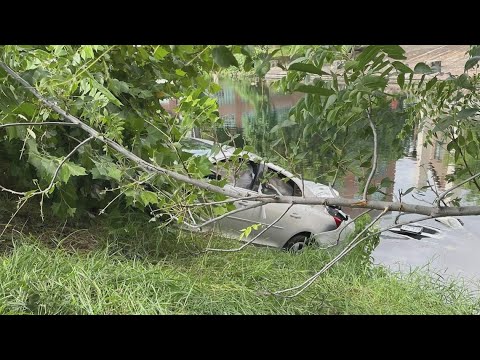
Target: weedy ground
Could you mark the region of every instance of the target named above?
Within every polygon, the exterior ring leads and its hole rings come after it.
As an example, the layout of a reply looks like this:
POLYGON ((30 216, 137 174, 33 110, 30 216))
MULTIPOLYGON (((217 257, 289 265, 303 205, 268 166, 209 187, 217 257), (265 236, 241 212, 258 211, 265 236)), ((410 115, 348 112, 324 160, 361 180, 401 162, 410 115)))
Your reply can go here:
MULTIPOLYGON (((468 314, 477 313, 480 303, 462 283, 455 281, 444 281, 419 270, 406 274, 393 273, 382 267, 365 266, 357 253, 348 256, 322 276, 302 294, 292 299, 269 295, 273 291, 297 285, 320 269, 338 250, 321 250, 313 247, 296 254, 274 249, 250 246, 238 253, 206 253, 201 251, 207 247, 233 248, 240 244, 236 241, 206 235, 160 229, 142 215, 129 212, 115 213, 89 220, 62 222, 58 220, 40 221, 37 210, 27 209, 20 211, 8 226, 0 240, 0 314, 468 314)), ((0 233, 10 219, 14 203, 2 201, 0 205, 0 233)))

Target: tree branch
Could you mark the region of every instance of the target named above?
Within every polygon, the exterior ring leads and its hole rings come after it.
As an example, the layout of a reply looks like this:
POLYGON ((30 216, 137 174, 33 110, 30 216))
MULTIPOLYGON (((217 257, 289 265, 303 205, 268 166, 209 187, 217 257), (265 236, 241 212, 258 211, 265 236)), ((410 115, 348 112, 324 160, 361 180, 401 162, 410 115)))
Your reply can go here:
POLYGON ((366 183, 363 194, 363 200, 366 201, 367 199, 367 194, 370 183, 376 171, 377 165, 377 149, 378 145, 377 138, 377 134, 375 126, 371 118, 370 110, 369 112, 367 109, 367 114, 369 121, 373 134, 374 145, 372 163, 372 168, 366 183))
POLYGON ((71 126, 78 126, 78 124, 63 122, 25 122, 23 123, 12 123, 4 124, 0 125, 0 129, 3 128, 14 126, 32 126, 51 125, 71 126))
POLYGON ((6 188, 1 185, 0 186, 0 190, 3 191, 11 193, 15 195, 25 196, 24 195, 26 194, 23 192, 19 192, 6 188))
POLYGON ((254 200, 264 198, 274 198, 278 196, 276 195, 260 195, 256 196, 249 196, 236 198, 232 199, 228 199, 220 201, 208 202, 202 203, 198 203, 183 205, 187 207, 208 206, 235 202, 243 200, 254 200))
POLYGON ((468 164, 466 160, 465 156, 458 143, 452 128, 450 133, 452 141, 456 144, 465 167, 470 175, 474 177, 472 179, 474 183, 478 190, 480 190, 480 186, 475 179, 475 177, 468 164))
POLYGON ((17 214, 26 203, 27 201, 27 199, 20 199, 19 201, 19 205, 17 206, 17 210, 12 215, 7 223, 0 234, 0 238, 1 238, 10 224, 17 214))
POLYGON ((209 220, 201 224, 197 225, 191 225, 189 224, 190 227, 199 229, 212 223, 220 220, 224 218, 233 214, 258 207, 264 205, 262 202, 256 202, 256 203, 240 208, 233 210, 215 218, 209 220))
POLYGON ((93 135, 80 143, 63 159, 57 167, 49 186, 45 189, 40 191, 40 192, 32 194, 33 195, 44 193, 47 193, 53 186, 56 178, 61 169, 61 168, 68 159, 81 147, 90 141, 94 139, 93 135))
POLYGON ((457 188, 474 179, 480 176, 480 173, 478 173, 474 175, 463 181, 451 188, 447 190, 440 194, 437 201, 437 205, 440 206, 440 202, 444 199, 446 195, 457 188))
POLYGON ((238 248, 230 249, 223 249, 207 248, 206 247, 205 252, 209 251, 226 252, 235 252, 240 251, 248 245, 252 243, 264 233, 277 223, 277 222, 281 220, 286 213, 293 207, 294 203, 291 203, 287 208, 275 221, 270 224, 264 229, 250 240, 238 248))
POLYGON ((361 231, 350 243, 347 247, 343 250, 333 259, 324 266, 321 270, 301 284, 295 287, 283 290, 278 291, 274 293, 275 295, 294 290, 301 289, 293 295, 287 297, 294 297, 298 295, 310 286, 321 274, 325 272, 347 254, 362 241, 366 238, 357 241, 357 239, 371 227, 384 215, 388 212, 388 208, 385 208, 382 212, 361 231))
MULTIPOLYGON (((368 238, 379 234, 383 232, 398 226, 405 225, 416 222, 418 222, 438 217, 434 215, 432 216, 428 216, 421 218, 407 221, 403 223, 391 225, 376 232, 370 234, 354 243, 354 242, 359 236, 357 235, 355 239, 351 241, 349 245, 340 253, 333 259, 322 268, 319 272, 308 279, 303 283, 295 287, 278 291, 270 294, 278 295, 284 292, 300 289, 299 291, 292 295, 283 297, 292 298, 298 295, 311 285, 316 278, 326 271, 360 243, 368 238)), ((377 221, 380 217, 384 215, 383 211, 374 221, 377 221)), ((373 222, 368 225, 369 228, 373 222)))
MULTIPOLYGON (((368 209, 360 214, 348 223, 353 223, 359 219, 359 218, 368 213, 372 211, 372 209, 368 209)), ((343 231, 348 227, 346 226, 345 225, 340 231, 337 238, 336 242, 337 246, 340 240, 340 236, 343 231)))
POLYGON ((52 179, 48 187, 43 190, 41 190, 28 194, 28 192, 18 192, 7 189, 1 186, 0 187, 1 190, 10 192, 14 194, 23 196, 27 196, 31 197, 36 195, 45 194, 49 191, 50 191, 54 184, 56 178, 61 169, 61 168, 68 159, 81 147, 90 141, 95 137, 91 136, 77 145, 60 163, 57 167, 54 174, 52 179))
MULTIPOLYGON (((62 116, 68 121, 77 125, 96 139, 106 144, 137 164, 144 170, 148 172, 153 172, 169 176, 173 179, 189 184, 201 189, 225 195, 225 196, 234 198, 245 197, 250 193, 246 190, 236 189, 229 186, 222 188, 212 184, 204 180, 193 179, 186 176, 150 163, 142 159, 114 141, 104 137, 98 132, 77 118, 69 114, 52 102, 46 99, 35 90, 32 86, 6 65, 0 61, 0 66, 18 82, 28 90, 44 104, 62 116)), ((260 203, 292 203, 308 205, 333 205, 350 207, 355 208, 365 208, 382 210, 386 207, 391 211, 399 211, 426 215, 445 216, 457 216, 480 215, 480 206, 468 206, 443 208, 438 208, 431 206, 427 206, 408 204, 397 202, 373 201, 358 200, 339 197, 332 198, 318 197, 308 197, 278 196, 274 198, 258 199, 260 203)))

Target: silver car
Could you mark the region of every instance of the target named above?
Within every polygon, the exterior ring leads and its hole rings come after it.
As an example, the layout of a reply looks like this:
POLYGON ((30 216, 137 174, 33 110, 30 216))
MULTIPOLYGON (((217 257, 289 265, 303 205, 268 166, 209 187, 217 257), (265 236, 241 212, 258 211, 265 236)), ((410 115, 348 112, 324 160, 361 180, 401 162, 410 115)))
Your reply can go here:
MULTIPOLYGON (((263 194, 271 195, 273 194, 303 197, 331 197, 338 196, 338 192, 325 185, 301 179, 284 169, 274 164, 265 162, 257 155, 247 152, 240 152, 234 148, 225 146, 215 154, 213 153, 214 143, 207 140, 195 138, 189 138, 182 141, 185 151, 198 155, 207 155, 214 165, 240 157, 244 159, 240 167, 236 167, 234 171, 229 172, 223 168, 215 170, 215 165, 213 169, 215 178, 228 178, 226 187, 239 188, 243 191, 247 190, 252 196, 263 194)), ((315 242, 323 246, 334 245, 351 233, 355 225, 348 221, 349 217, 338 208, 330 206, 318 205, 302 205, 298 204, 290 208, 279 221, 274 224, 254 241, 255 244, 293 250, 298 250, 309 243, 315 242)), ((249 241, 267 227, 276 221, 288 208, 290 204, 282 203, 269 203, 264 205, 232 214, 214 223, 210 228, 201 230, 218 230, 224 235, 238 240, 246 228, 259 224, 253 228, 248 236, 241 237, 243 241, 249 241)), ((237 208, 243 208, 256 203, 252 200, 242 200, 234 203, 237 208)))

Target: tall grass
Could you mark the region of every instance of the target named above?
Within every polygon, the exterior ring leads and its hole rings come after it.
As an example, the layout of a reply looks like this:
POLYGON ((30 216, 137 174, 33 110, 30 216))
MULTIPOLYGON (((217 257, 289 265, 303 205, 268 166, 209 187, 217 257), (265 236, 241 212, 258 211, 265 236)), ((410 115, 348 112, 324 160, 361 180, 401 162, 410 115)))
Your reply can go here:
POLYGON ((356 256, 347 257, 316 281, 306 292, 292 300, 266 294, 270 291, 278 290, 298 284, 317 271, 333 256, 332 252, 310 248, 298 254, 258 247, 248 247, 239 253, 201 253, 205 247, 236 247, 238 242, 204 235, 170 232, 158 229, 137 216, 112 216, 106 220, 83 229, 60 226, 22 231, 13 229, 0 240, 0 314, 465 314, 476 313, 479 306, 478 300, 470 296, 467 289, 458 282, 443 282, 422 272, 399 275, 380 267, 371 268, 360 266, 356 256))
POLYGON ((0 314, 468 314, 477 312, 478 301, 470 297, 466 288, 455 282, 443 283, 421 272, 399 275, 377 267, 369 270, 360 266, 353 256, 338 264, 318 280, 302 295, 292 300, 269 295, 268 292, 298 284, 317 270, 331 258, 331 253, 313 248, 294 254, 272 249, 251 247, 237 253, 200 253, 205 246, 234 247, 238 242, 200 235, 160 231, 150 224, 146 226, 143 219, 124 219, 120 228, 114 219, 87 230, 61 236, 52 232, 47 238, 44 233, 25 236, 25 232, 12 232, 9 238, 3 238, 3 252, 0 258, 0 314), (91 248, 77 247, 86 239, 96 239, 91 248))

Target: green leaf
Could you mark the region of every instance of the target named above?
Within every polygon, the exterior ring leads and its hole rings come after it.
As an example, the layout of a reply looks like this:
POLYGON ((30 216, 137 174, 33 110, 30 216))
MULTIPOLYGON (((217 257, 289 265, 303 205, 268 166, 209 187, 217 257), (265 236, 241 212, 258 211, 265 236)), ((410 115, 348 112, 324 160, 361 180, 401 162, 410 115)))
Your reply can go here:
POLYGON ((471 57, 480 56, 480 45, 474 45, 470 47, 469 53, 471 57))
POLYGON ((450 151, 455 150, 456 154, 459 153, 459 148, 456 142, 455 141, 451 141, 448 145, 447 143, 447 150, 450 151))
POLYGON ((260 224, 254 224, 246 228, 242 229, 241 228, 241 232, 240 239, 242 239, 243 237, 247 238, 250 234, 252 230, 252 229, 257 231, 260 226, 260 224))
MULTIPOLYGON (((352 60, 348 61, 346 61, 344 65, 345 72, 347 71, 358 66, 358 61, 352 60)), ((344 76, 346 76, 346 75, 344 72, 344 76)), ((346 82, 347 84, 347 81, 346 82)))
POLYGON ((422 76, 417 86, 418 88, 419 89, 420 89, 424 81, 426 75, 425 74, 423 75, 422 76))
POLYGON ((426 87, 427 92, 429 90, 434 86, 437 81, 437 77, 435 77, 433 78, 427 82, 426 87))
POLYGON ((115 167, 111 166, 112 167, 108 167, 107 171, 107 175, 112 178, 118 181, 122 180, 121 179, 122 174, 121 170, 115 167))
POLYGON ((415 188, 416 187, 410 187, 412 188, 408 188, 404 193, 402 190, 402 195, 406 195, 413 191, 415 188))
POLYGON ((328 74, 312 64, 297 63, 293 63, 295 64, 290 65, 288 69, 289 71, 292 70, 304 72, 308 73, 312 73, 320 75, 328 75, 328 74))
MULTIPOLYGON (((210 92, 214 94, 220 91, 221 89, 222 91, 222 87, 220 85, 213 82, 211 84, 210 82, 209 88, 210 92)), ((213 106, 213 103, 212 104, 213 106)))
POLYGON ((262 77, 266 75, 266 74, 270 69, 270 61, 268 60, 264 60, 262 61, 257 61, 255 64, 255 72, 258 76, 262 77))
POLYGON ((405 51, 401 46, 397 45, 383 45, 379 46, 382 51, 386 53, 389 57, 393 59, 400 60, 406 59, 405 52, 405 51))
POLYGON ((335 93, 332 89, 324 88, 319 85, 313 85, 297 84, 297 85, 294 90, 295 91, 306 93, 317 94, 324 96, 329 96, 335 93))
POLYGON ((403 63, 399 61, 395 61, 391 63, 395 68, 396 69, 402 73, 412 73, 413 71, 412 69, 403 63))
POLYGON ((119 107, 123 106, 123 104, 105 87, 97 81, 95 80, 91 74, 89 74, 92 82, 92 85, 99 91, 110 101, 114 104, 119 107))
POLYGON ((457 113, 457 119, 465 119, 473 116, 477 113, 478 113, 480 109, 478 108, 465 108, 467 109, 463 109, 457 113))
POLYGON ((336 101, 337 97, 338 96, 334 94, 329 96, 327 101, 324 107, 325 110, 328 110, 332 104, 336 101))
POLYGON ((372 89, 384 89, 388 82, 388 80, 387 79, 380 76, 374 75, 368 75, 360 79, 360 84, 372 89))
POLYGON ((467 62, 465 64, 464 70, 465 72, 474 67, 480 60, 480 56, 475 56, 467 60, 467 62))
POLYGON ((16 113, 23 113, 28 117, 32 117, 34 114, 36 110, 36 106, 34 104, 27 102, 25 102, 21 104, 17 110, 16 113))
POLYGON ((251 45, 243 45, 241 49, 241 53, 250 58, 254 56, 255 52, 255 47, 251 45))
POLYGON ((459 87, 467 89, 473 91, 475 90, 475 88, 471 82, 469 78, 466 74, 461 74, 455 81, 455 82, 459 87))
POLYGON ((381 181, 380 187, 388 187, 392 185, 393 183, 394 185, 394 180, 393 182, 390 178, 386 177, 381 181))
POLYGON ((158 198, 156 194, 156 193, 149 191, 143 191, 140 193, 140 197, 145 206, 146 206, 149 204, 158 204, 158 198))
POLYGON ((79 53, 77 51, 73 56, 72 61, 73 59, 73 64, 76 65, 80 64, 81 60, 81 57, 79 53))
POLYGON ((82 58, 86 60, 94 57, 94 54, 92 46, 88 45, 84 45, 86 46, 83 46, 81 51, 80 54, 82 58))
POLYGON ((270 131, 272 133, 274 133, 283 128, 289 127, 292 126, 297 125, 297 123, 291 120, 287 119, 280 124, 274 126, 270 131))
POLYGON ((472 141, 467 144, 466 150, 468 154, 475 158, 477 158, 479 154, 478 153, 478 145, 473 141, 472 141))
POLYGON ((247 72, 251 70, 253 68, 254 64, 253 60, 251 58, 247 57, 244 62, 243 67, 244 71, 247 72))
POLYGON ((238 67, 238 62, 235 57, 231 52, 226 46, 219 46, 215 48, 214 48, 212 52, 213 58, 215 63, 222 67, 227 68, 233 65, 234 66, 238 67))
POLYGON ((380 50, 380 47, 375 45, 369 45, 371 46, 367 46, 357 58, 358 63, 357 65, 357 69, 361 69, 365 67, 365 65, 369 62, 377 55, 380 50))
POLYGON ((420 62, 415 66, 414 71, 415 74, 428 74, 432 73, 432 69, 429 66, 422 62, 420 62))
POLYGON ((213 210, 213 214, 216 216, 218 216, 222 215, 227 212, 227 210, 225 206, 216 206, 211 210, 213 210))
POLYGON ((71 176, 82 176, 87 175, 86 169, 83 167, 75 164, 71 162, 67 162, 62 166, 66 166, 68 169, 71 176))
POLYGON ((206 156, 200 156, 198 157, 194 157, 190 163, 188 167, 189 172, 194 174, 198 174, 199 177, 203 177, 207 176, 211 174, 211 163, 206 156))
POLYGON ((82 176, 87 175, 86 169, 82 167, 71 162, 67 161, 62 166, 57 178, 58 179, 63 182, 66 183, 68 182, 70 177, 73 176, 82 176))
POLYGON ((186 75, 186 72, 180 69, 176 69, 175 73, 180 76, 182 77, 186 75))
POLYGON ((159 60, 161 60, 170 52, 160 46, 159 46, 155 49, 154 53, 154 57, 159 60))
POLYGON ((401 89, 403 89, 405 81, 405 75, 404 73, 400 73, 397 78, 397 82, 401 89))
POLYGON ((115 95, 118 95, 122 93, 129 93, 129 87, 128 83, 124 82, 125 81, 120 81, 116 79, 110 79, 108 84, 112 91, 115 95))

